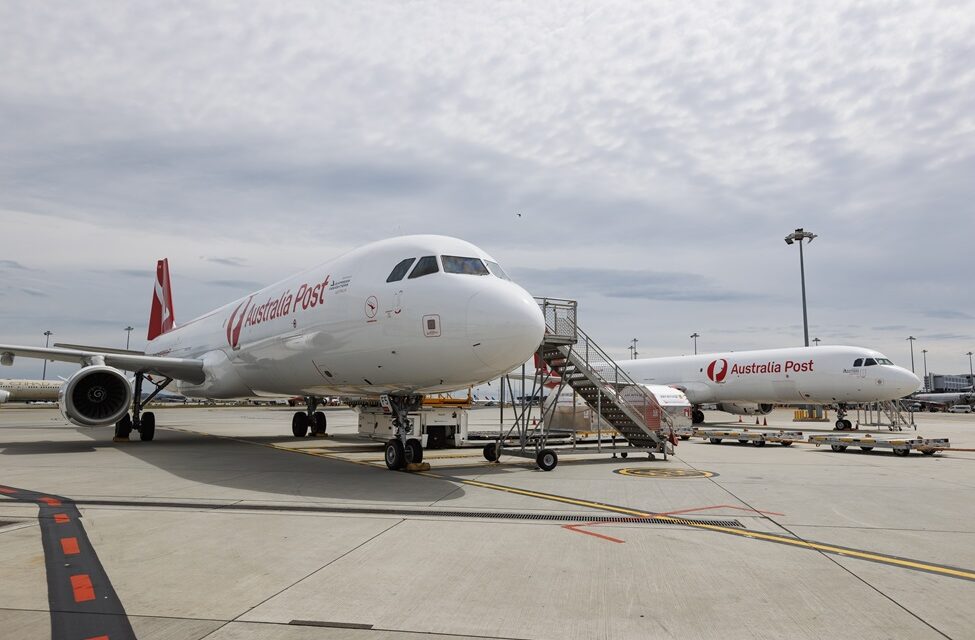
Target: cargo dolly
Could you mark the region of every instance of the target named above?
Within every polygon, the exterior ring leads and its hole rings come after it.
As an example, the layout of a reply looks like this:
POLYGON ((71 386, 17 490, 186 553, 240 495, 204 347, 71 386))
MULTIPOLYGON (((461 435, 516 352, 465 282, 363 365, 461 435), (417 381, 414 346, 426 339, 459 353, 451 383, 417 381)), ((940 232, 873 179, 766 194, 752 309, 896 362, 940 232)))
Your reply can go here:
POLYGON ((895 455, 906 456, 913 450, 919 451, 925 455, 932 455, 939 451, 950 448, 949 438, 878 438, 866 435, 862 436, 824 434, 808 436, 808 442, 817 446, 829 444, 833 452, 843 452, 849 447, 858 447, 861 451, 868 452, 876 448, 891 449, 895 455))
POLYGON ((720 430, 716 429, 698 429, 694 430, 693 435, 708 440, 712 444, 720 444, 724 439, 735 440, 742 444, 750 443, 757 447, 762 447, 769 443, 777 443, 787 447, 798 441, 802 441, 804 434, 800 431, 757 431, 745 429, 720 430))

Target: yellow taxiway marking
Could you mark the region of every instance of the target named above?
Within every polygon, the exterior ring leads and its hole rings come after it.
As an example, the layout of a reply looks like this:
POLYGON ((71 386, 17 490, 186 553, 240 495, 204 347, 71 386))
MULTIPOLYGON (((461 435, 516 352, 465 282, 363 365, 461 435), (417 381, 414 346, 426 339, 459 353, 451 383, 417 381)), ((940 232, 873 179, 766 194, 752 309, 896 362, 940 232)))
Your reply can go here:
MULTIPOLYGON (((426 471, 412 474, 503 492, 642 518, 655 518, 659 520, 670 521, 677 525, 712 531, 745 538, 776 543, 798 548, 865 560, 897 567, 927 572, 943 576, 975 581, 975 571, 966 569, 928 563, 916 560, 806 540, 775 534, 723 526, 598 502, 545 493, 485 482, 442 475, 426 471)), ((318 453, 272 444, 261 443, 237 437, 217 435, 185 429, 169 428, 169 429, 265 447, 278 450, 309 455, 377 468, 374 464, 327 453, 318 453)))

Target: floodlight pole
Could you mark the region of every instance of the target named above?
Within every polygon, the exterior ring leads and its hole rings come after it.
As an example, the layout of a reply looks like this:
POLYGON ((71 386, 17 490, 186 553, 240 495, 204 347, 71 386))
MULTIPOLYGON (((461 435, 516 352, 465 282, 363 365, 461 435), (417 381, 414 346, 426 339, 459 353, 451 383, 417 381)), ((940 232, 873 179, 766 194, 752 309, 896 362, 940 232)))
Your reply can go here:
POLYGON ((126 350, 129 350, 130 341, 131 333, 134 329, 132 326, 128 326, 123 330, 127 332, 126 345, 126 350))
POLYGON ((926 391, 928 387, 927 382, 927 374, 926 355, 928 351, 927 349, 923 349, 922 352, 923 361, 924 375, 924 388, 926 391))
POLYGON ((801 283, 803 314, 804 342, 805 346, 809 347, 809 338, 807 308, 804 269, 803 241, 811 242, 817 235, 813 233, 804 231, 802 228, 797 228, 794 232, 785 238, 785 242, 790 245, 797 241, 799 242, 800 258, 801 283))
POLYGON ((975 384, 975 373, 973 373, 972 364, 972 360, 973 352, 969 351, 966 355, 968 355, 970 364, 970 384, 975 384))
POLYGON ((697 353, 697 338, 699 338, 700 334, 696 332, 693 332, 689 337, 693 339, 694 354, 696 355, 697 353))
POLYGON ((631 346, 627 348, 631 353, 631 359, 637 359, 638 354, 637 350, 637 346, 638 339, 634 338, 631 342, 631 346))
POLYGON ((915 340, 917 339, 913 336, 910 336, 906 339, 910 342, 911 362, 911 369, 913 374, 915 371, 914 355, 913 346, 915 340))

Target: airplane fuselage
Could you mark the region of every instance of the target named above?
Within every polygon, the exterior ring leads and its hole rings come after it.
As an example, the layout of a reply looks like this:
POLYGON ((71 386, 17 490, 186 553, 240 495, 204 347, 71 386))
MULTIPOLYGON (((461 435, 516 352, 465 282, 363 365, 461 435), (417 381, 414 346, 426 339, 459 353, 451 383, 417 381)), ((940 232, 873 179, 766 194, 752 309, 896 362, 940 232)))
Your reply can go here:
POLYGON ((56 401, 62 381, 38 380, 25 380, 5 379, 0 381, 0 403, 11 402, 56 401))
POLYGON ((846 346, 821 346, 720 353, 623 361, 619 366, 639 383, 665 384, 681 388, 693 404, 724 402, 815 404, 854 403, 890 400, 903 397, 920 387, 920 380, 911 372, 893 364, 880 353, 872 350, 846 346))
POLYGON ((409 236, 370 244, 250 294, 157 337, 148 344, 146 355, 204 359, 207 378, 201 385, 178 381, 177 390, 184 395, 221 398, 269 395, 372 395, 384 393, 430 393, 455 390, 495 378, 523 361, 541 341, 545 325, 534 298, 492 266, 490 273, 448 272, 443 256, 469 257, 496 266, 494 259, 470 243, 441 236, 409 236), (434 256, 438 271, 410 278, 422 257, 434 256), (414 257, 407 274, 389 283, 395 266, 414 257))

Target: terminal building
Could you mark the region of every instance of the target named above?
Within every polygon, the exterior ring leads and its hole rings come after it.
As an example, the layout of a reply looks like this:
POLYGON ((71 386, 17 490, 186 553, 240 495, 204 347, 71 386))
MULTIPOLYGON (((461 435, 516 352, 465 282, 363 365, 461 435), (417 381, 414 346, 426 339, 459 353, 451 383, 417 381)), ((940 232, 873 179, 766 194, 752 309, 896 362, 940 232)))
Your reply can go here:
POLYGON ((955 392, 970 389, 974 383, 971 374, 961 374, 957 375, 929 373, 925 382, 925 388, 932 392, 955 392))

